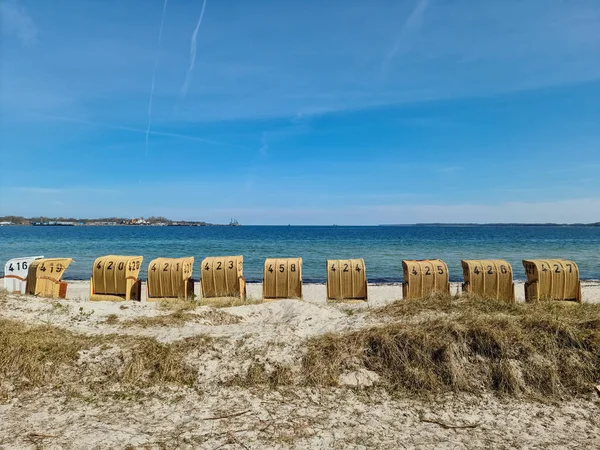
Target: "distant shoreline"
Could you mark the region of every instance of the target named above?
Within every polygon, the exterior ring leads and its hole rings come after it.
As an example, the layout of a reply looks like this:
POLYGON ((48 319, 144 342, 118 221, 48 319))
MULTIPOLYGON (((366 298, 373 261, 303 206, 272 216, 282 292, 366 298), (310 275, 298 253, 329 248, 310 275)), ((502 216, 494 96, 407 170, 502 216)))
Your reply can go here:
POLYGON ((229 224, 214 224, 202 221, 173 220, 162 217, 150 217, 146 219, 142 217, 129 219, 113 217, 92 219, 86 218, 52 218, 40 216, 27 218, 20 216, 0 216, 0 226, 40 226, 44 227, 53 226, 65 227, 76 226, 197 226, 205 227, 212 226, 241 226, 236 219, 232 218, 229 224))
MULTIPOLYGON (((342 228, 355 227, 407 227, 428 227, 432 228, 465 227, 559 227, 584 227, 589 228, 600 227, 600 222, 594 223, 577 223, 569 224, 547 223, 441 223, 390 224, 362 225, 286 225, 252 224, 244 226, 251 227, 336 227, 342 228)), ((159 226, 168 227, 236 227, 241 225, 237 223, 223 224, 216 224, 203 222, 175 221, 172 223, 104 223, 97 221, 92 221, 80 223, 52 223, 53 221, 46 223, 12 223, 0 221, 0 227, 4 226, 45 227, 65 227, 80 226, 89 227, 93 226, 100 227, 116 227, 127 226, 146 227, 151 226, 155 227, 159 226)))
MULTIPOLYGON (((235 218, 231 218, 229 224, 218 224, 197 220, 175 220, 160 216, 141 217, 135 218, 111 217, 89 218, 57 217, 35 216, 29 217, 9 215, 0 216, 0 226, 180 226, 205 227, 242 226, 235 218)), ((504 223, 474 223, 470 222, 460 223, 444 223, 440 222, 420 223, 395 223, 367 225, 340 225, 336 224, 304 225, 283 224, 279 225, 267 224, 256 224, 247 226, 302 227, 600 227, 600 221, 593 223, 520 223, 516 222, 504 223)))
POLYGON ((594 223, 574 223, 570 224, 548 223, 485 223, 481 224, 477 223, 427 223, 405 224, 380 224, 381 227, 600 227, 600 222, 594 223))
POLYGON ((193 223, 181 224, 124 224, 119 223, 115 224, 85 223, 81 224, 49 223, 22 224, 8 223, 0 223, 0 226, 21 227, 121 227, 125 226, 130 227, 132 226, 137 227, 159 226, 170 227, 218 227, 241 226, 239 225, 217 224, 197 224, 193 223))

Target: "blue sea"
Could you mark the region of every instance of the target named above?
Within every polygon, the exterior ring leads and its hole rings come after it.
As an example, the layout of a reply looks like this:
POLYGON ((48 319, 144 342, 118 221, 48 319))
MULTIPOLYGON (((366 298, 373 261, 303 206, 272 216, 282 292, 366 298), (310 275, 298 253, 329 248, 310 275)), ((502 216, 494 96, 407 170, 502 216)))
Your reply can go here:
POLYGON ((206 256, 244 255, 244 274, 249 282, 261 281, 264 259, 268 257, 303 257, 303 278, 305 282, 326 282, 325 259, 365 258, 369 282, 402 282, 402 259, 441 258, 448 264, 451 280, 462 281, 461 259, 506 259, 513 265, 515 279, 525 279, 521 259, 542 258, 563 258, 575 260, 579 266, 581 279, 600 279, 600 227, 520 226, 409 226, 383 227, 304 226, 180 227, 152 227, 130 226, 98 227, 90 226, 58 227, 0 226, 0 266, 2 271, 7 260, 15 257, 41 255, 48 257, 70 257, 75 260, 66 273, 64 279, 89 279, 94 258, 107 254, 143 255, 144 261, 141 277, 146 278, 146 266, 152 258, 193 256, 197 259, 193 277, 199 279, 199 263, 206 256))

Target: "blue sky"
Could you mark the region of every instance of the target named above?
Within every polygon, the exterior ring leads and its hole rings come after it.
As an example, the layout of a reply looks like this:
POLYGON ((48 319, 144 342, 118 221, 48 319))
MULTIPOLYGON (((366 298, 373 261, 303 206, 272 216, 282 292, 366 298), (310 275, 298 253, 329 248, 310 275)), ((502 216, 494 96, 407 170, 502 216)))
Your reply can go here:
POLYGON ((196 30, 204 1, 168 0, 159 44, 164 0, 0 0, 0 214, 94 217, 163 215, 171 218, 227 222, 234 216, 243 224, 364 224, 434 222, 591 222, 600 220, 600 1, 508 0, 282 1, 206 1, 202 21, 196 30), (154 75, 149 134, 149 107, 154 75))

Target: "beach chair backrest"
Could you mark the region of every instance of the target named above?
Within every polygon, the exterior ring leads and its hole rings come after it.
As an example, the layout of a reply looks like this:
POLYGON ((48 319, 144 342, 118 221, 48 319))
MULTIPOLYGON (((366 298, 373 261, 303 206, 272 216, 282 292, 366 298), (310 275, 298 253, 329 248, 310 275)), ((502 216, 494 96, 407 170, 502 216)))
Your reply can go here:
POLYGON ((177 298, 188 299, 193 293, 193 281, 191 280, 194 262, 194 257, 183 257, 181 258, 157 258, 151 261, 148 267, 148 272, 147 287, 148 299, 155 298, 177 298))
POLYGON ((527 301, 549 300, 564 300, 581 302, 581 286, 579 276, 579 270, 577 264, 573 261, 561 259, 553 259, 543 260, 523 260, 523 265, 525 269, 527 280, 525 287, 525 295, 527 301))
POLYGON ((512 266, 507 261, 501 260, 461 260, 464 276, 463 291, 484 297, 494 299, 515 301, 512 266))
POLYGON ((429 260, 402 260, 404 280, 403 285, 403 298, 407 299, 420 298, 436 293, 440 293, 449 294, 450 290, 448 268, 445 262, 439 259, 433 259, 429 260))
POLYGON ((203 298, 215 298, 228 297, 245 298, 245 281, 243 277, 243 256, 221 256, 219 257, 208 257, 203 260, 200 266, 201 272, 201 290, 203 298))
POLYGON ((367 300, 367 280, 365 263, 363 259, 351 259, 347 260, 326 260, 327 280, 327 299, 340 301, 349 300, 367 300))
POLYGON ((70 258, 41 258, 33 261, 29 266, 26 291, 27 294, 50 298, 66 298, 67 283, 61 281, 63 275, 73 260, 70 258))
POLYGON ((92 268, 91 290, 90 297, 93 300, 109 300, 111 296, 120 298, 124 300, 140 300, 141 288, 141 284, 138 277, 141 266, 143 260, 143 256, 128 256, 108 255, 96 259, 92 268))
POLYGON ((43 258, 43 256, 33 256, 29 257, 20 257, 11 259, 5 264, 3 282, 3 286, 6 291, 10 293, 19 293, 24 294, 26 290, 27 278, 29 267, 34 260, 43 258))
POLYGON ((302 299, 302 258, 269 258, 265 260, 263 278, 263 299, 302 299))

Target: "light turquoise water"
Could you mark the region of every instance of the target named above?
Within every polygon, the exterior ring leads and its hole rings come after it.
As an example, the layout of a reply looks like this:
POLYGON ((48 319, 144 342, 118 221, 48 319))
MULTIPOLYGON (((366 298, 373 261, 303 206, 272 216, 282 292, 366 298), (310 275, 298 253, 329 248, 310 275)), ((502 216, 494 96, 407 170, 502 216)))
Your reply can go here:
POLYGON ((401 259, 441 258, 448 264, 452 281, 462 280, 461 259, 499 258, 508 260, 513 266, 516 279, 525 279, 521 259, 559 257, 574 260, 578 263, 582 279, 600 279, 600 228, 586 227, 428 227, 418 226, 396 227, 271 227, 267 226, 217 227, 82 227, 0 227, 0 263, 2 271, 6 260, 16 257, 42 254, 47 257, 73 257, 75 261, 65 274, 65 279, 86 279, 90 277, 92 264, 96 257, 109 254, 141 255, 145 258, 141 275, 145 279, 147 265, 151 259, 161 256, 166 257, 193 256, 197 259, 193 277, 199 279, 198 266, 205 256, 244 255, 244 274, 249 281, 260 281, 265 257, 302 257, 304 282, 325 282, 325 259, 365 258, 369 282, 402 281, 401 259))

